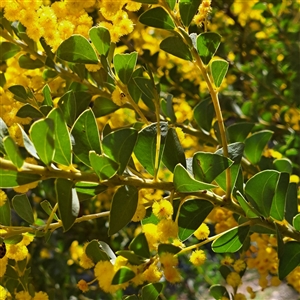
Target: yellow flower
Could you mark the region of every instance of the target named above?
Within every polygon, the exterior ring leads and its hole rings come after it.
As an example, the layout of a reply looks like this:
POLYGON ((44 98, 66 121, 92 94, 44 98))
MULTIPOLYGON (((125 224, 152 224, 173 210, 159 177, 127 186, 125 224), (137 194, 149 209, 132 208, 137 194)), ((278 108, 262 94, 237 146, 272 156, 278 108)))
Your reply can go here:
POLYGON ((7 196, 5 192, 2 190, 0 190, 0 207, 4 205, 5 204, 7 200, 7 196))
POLYGON ((37 293, 36 292, 32 300, 47 300, 49 299, 48 295, 44 292, 41 291, 37 293))
POLYGON ((9 257, 5 256, 1 259, 0 260, 0 278, 3 277, 6 271, 7 266, 8 262, 8 258, 9 257))
POLYGON ((239 259, 235 261, 233 265, 234 270, 239 273, 240 272, 244 270, 245 270, 246 266, 246 264, 244 260, 240 259, 239 259))
POLYGON ((210 233, 209 227, 204 223, 202 223, 199 227, 194 233, 194 235, 198 240, 202 240, 207 239, 210 233))
POLYGON ((32 298, 28 292, 26 291, 22 291, 15 294, 15 299, 18 300, 32 300, 32 298))
POLYGON ((234 288, 238 287, 241 283, 241 278, 239 274, 235 272, 232 272, 227 275, 226 280, 227 284, 231 285, 234 288))
POLYGON ((180 282, 181 280, 181 276, 178 270, 179 269, 177 269, 173 267, 166 267, 168 268, 164 268, 164 275, 166 279, 168 282, 173 283, 180 282))
POLYGON ((77 287, 83 292, 87 292, 89 289, 87 282, 85 280, 81 279, 77 284, 77 287))
POLYGON ((163 267, 166 268, 176 266, 178 265, 178 258, 171 253, 165 252, 160 255, 159 259, 163 267))
POLYGON ((162 273, 158 268, 156 264, 151 264, 143 273, 143 279, 146 281, 153 283, 157 282, 161 279, 162 275, 162 273))
POLYGON ((157 228, 157 233, 159 238, 161 242, 165 242, 169 241, 170 237, 172 239, 177 238, 178 231, 178 227, 176 223, 173 220, 169 219, 163 219, 158 223, 157 228))
POLYGON ((244 294, 238 293, 236 294, 235 294, 233 299, 236 300, 247 300, 246 296, 244 294))
POLYGON ((0 284, 0 300, 6 300, 8 295, 8 293, 6 289, 2 286, 0 284))
POLYGON ((173 213, 173 207, 171 203, 167 200, 163 199, 155 203, 154 201, 154 203, 152 207, 153 214, 158 218, 161 219, 165 218, 167 219, 171 217, 173 213))
POLYGON ((206 257, 205 252, 202 250, 196 250, 195 252, 194 250, 190 258, 190 262, 194 265, 196 266, 200 266, 205 263, 206 257))
POLYGON ((7 252, 6 256, 10 259, 17 260, 15 261, 20 261, 26 258, 28 254, 28 250, 26 246, 25 246, 20 243, 12 245, 7 245, 7 252))
POLYGON ((125 94, 117 87, 113 92, 112 95, 112 100, 116 105, 120 106, 124 105, 127 101, 128 100, 125 94))
POLYGON ((156 245, 158 241, 157 229, 157 225, 150 223, 148 224, 143 225, 143 231, 145 234, 149 247, 151 250, 156 248, 156 245))
POLYGON ((103 291, 107 293, 111 293, 116 291, 119 289, 118 285, 112 285, 112 280, 115 273, 114 270, 114 266, 109 262, 111 261, 99 261, 96 265, 94 271, 95 276, 97 279, 100 287, 103 291))

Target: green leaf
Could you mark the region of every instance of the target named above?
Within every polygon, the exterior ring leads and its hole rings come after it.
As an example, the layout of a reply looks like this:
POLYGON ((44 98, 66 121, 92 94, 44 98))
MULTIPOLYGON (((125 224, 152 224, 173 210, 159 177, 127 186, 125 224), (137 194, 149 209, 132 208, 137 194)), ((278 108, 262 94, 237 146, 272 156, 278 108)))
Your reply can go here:
POLYGON ((89 108, 81 114, 75 122, 71 130, 71 134, 73 138, 72 142, 73 144, 73 152, 79 160, 90 167, 89 152, 94 151, 97 153, 101 153, 99 134, 97 123, 95 117, 93 113, 89 108))
POLYGON ((143 233, 138 234, 131 242, 129 246, 129 249, 133 251, 135 254, 145 258, 150 258, 150 254, 149 247, 145 234, 145 233, 141 232, 143 233))
POLYGON ((34 157, 35 158, 39 160, 41 160, 40 159, 35 148, 33 144, 24 130, 20 124, 18 124, 19 127, 21 131, 23 140, 24 146, 28 153, 34 157))
POLYGON ((151 79, 140 77, 134 77, 133 79, 135 83, 142 93, 145 96, 150 100, 154 109, 154 105, 152 101, 154 101, 155 97, 155 88, 151 79))
POLYGON ((300 213, 296 215, 293 219, 293 225, 296 230, 300 232, 300 213))
POLYGON ((142 291, 142 300, 154 300, 158 299, 159 296, 162 291, 163 287, 163 284, 158 282, 159 283, 151 283, 147 285, 143 286, 142 291))
POLYGON ((160 243, 158 246, 158 250, 157 251, 159 255, 163 254, 164 253, 170 253, 174 254, 174 255, 178 253, 182 250, 181 248, 171 244, 164 244, 160 243))
POLYGON ((13 197, 12 201, 12 205, 15 211, 21 218, 27 222, 27 223, 32 224, 34 223, 34 217, 32 207, 30 202, 25 193, 21 195, 17 195, 13 197))
POLYGON ((287 199, 286 203, 285 212, 285 219, 291 224, 293 224, 293 218, 298 212, 298 205, 297 192, 298 188, 296 183, 290 183, 288 189, 286 199, 287 199))
POLYGON ((227 290, 224 286, 223 286, 219 284, 214 284, 216 285, 212 285, 209 289, 209 293, 214 299, 219 300, 223 297, 227 297, 229 300, 230 298, 229 294, 227 290))
POLYGON ((26 54, 19 57, 18 61, 21 68, 26 69, 36 69, 41 68, 45 65, 44 64, 41 60, 37 59, 32 59, 30 56, 30 54, 26 54))
POLYGON ((211 73, 214 83, 217 88, 220 87, 226 74, 228 70, 229 63, 226 61, 221 59, 217 59, 213 61, 212 62, 210 66, 211 72, 211 73))
POLYGON ((0 45, 1 50, 0 53, 0 61, 5 61, 10 58, 16 55, 21 49, 20 47, 12 43, 8 42, 2 42, 0 45))
POLYGON ((94 196, 99 194, 103 192, 107 189, 107 186, 103 185, 100 185, 96 183, 86 182, 77 182, 75 185, 76 190, 80 200, 89 199, 94 196))
POLYGON ((100 249, 100 245, 98 241, 94 239, 95 240, 93 240, 87 244, 85 251, 86 254, 95 264, 100 261, 109 261, 110 259, 110 258, 107 254, 107 253, 100 249))
POLYGON ((44 164, 49 165, 53 161, 54 153, 54 124, 53 120, 49 119, 43 119, 35 122, 31 127, 29 133, 32 141, 39 156, 41 160, 44 164))
POLYGON ((229 126, 226 130, 229 142, 231 143, 238 142, 244 142, 248 135, 251 131, 254 126, 254 123, 246 122, 238 122, 240 123, 236 123, 229 126))
POLYGON ((0 169, 0 188, 11 188, 20 186, 37 181, 41 180, 41 176, 37 174, 32 174, 22 173, 12 170, 5 170, 1 168, 0 169))
MULTIPOLYGON (((44 211, 50 216, 53 210, 53 208, 49 201, 47 200, 45 200, 40 203, 40 204, 44 211)), ((53 216, 53 220, 54 218, 57 222, 59 220, 56 214, 56 212, 53 216)))
POLYGON ((189 26, 193 18, 197 12, 201 2, 201 0, 181 0, 179 3, 179 10, 182 23, 187 27, 189 26))
POLYGON ((110 38, 110 34, 108 29, 104 27, 98 26, 100 27, 92 27, 89 32, 89 36, 99 55, 102 55, 107 56, 110 48, 110 42, 111 42, 110 38))
POLYGON ((269 217, 275 191, 280 174, 279 172, 272 170, 266 170, 256 174, 248 180, 245 186, 245 193, 247 198, 256 210, 260 212, 263 216, 267 218, 269 217))
POLYGON ((15 99, 20 102, 25 103, 27 103, 28 95, 26 89, 21 85, 13 85, 15 86, 10 86, 8 89, 10 92, 14 94, 14 99, 15 99))
POLYGON ((46 84, 43 89, 42 91, 44 98, 43 104, 49 106, 53 106, 53 105, 52 99, 51 92, 50 88, 48 84, 46 84))
POLYGON ((257 164, 260 160, 264 149, 267 144, 271 138, 273 134, 273 132, 269 130, 263 130, 253 134, 245 140, 245 155, 249 161, 253 164, 257 164))
POLYGON ((19 148, 16 144, 14 140, 9 136, 6 136, 3 140, 3 144, 8 157, 17 168, 19 169, 23 166, 24 160, 19 150, 19 148))
POLYGON ((54 135, 55 143, 54 156, 53 161, 60 164, 67 166, 71 165, 72 162, 71 143, 70 135, 66 124, 64 118, 62 111, 58 108, 54 108, 49 114, 46 118, 53 120, 54 126, 54 135))
POLYGON ((89 107, 91 96, 89 93, 81 91, 74 92, 71 90, 62 96, 59 101, 58 104, 62 111, 65 119, 68 126, 72 126, 77 117, 85 110, 89 107))
POLYGON ((207 183, 211 183, 216 177, 229 167, 232 163, 229 159, 223 156, 214 153, 202 152, 198 152, 194 154, 193 159, 193 171, 195 178, 196 179, 207 183))
POLYGON ((291 176, 293 169, 292 162, 287 158, 283 158, 281 159, 277 159, 273 161, 274 167, 280 172, 285 172, 290 174, 291 176))
MULTIPOLYGON (((234 163, 230 166, 231 180, 231 188, 233 189, 236 185, 237 180, 240 172, 240 162, 242 158, 243 155, 244 145, 243 143, 237 142, 238 143, 233 143, 228 145, 228 149, 229 157, 234 163)), ((226 171, 223 171, 215 180, 220 187, 225 191, 226 191, 226 171)), ((223 147, 215 152, 216 154, 223 155, 223 147)))
POLYGON ((214 108, 212 102, 210 98, 209 98, 202 101, 198 104, 195 107, 193 112, 194 118, 199 127, 209 132, 212 126, 212 121, 214 117, 214 108))
POLYGON ((128 260, 128 264, 129 263, 132 265, 140 265, 145 262, 145 260, 137 255, 132 251, 126 250, 120 250, 116 252, 117 255, 122 256, 128 260))
POLYGON ((168 37, 161 42, 160 45, 160 49, 167 52, 168 53, 185 60, 192 61, 193 59, 191 54, 189 48, 182 39, 181 37, 176 35, 177 36, 172 36, 168 37))
POLYGON ((129 54, 128 53, 122 54, 116 54, 113 59, 115 70, 119 78, 124 84, 128 84, 130 80, 137 62, 138 53, 137 52, 133 52, 129 54))
POLYGON ((11 210, 9 201, 8 200, 3 204, 5 205, 0 206, 0 224, 4 226, 11 226, 11 210))
POLYGON ((280 280, 282 280, 291 272, 298 266, 300 266, 300 243, 295 241, 290 241, 292 242, 288 242, 283 245, 283 251, 282 255, 279 256, 279 260, 278 275, 280 280))
POLYGON ((38 109, 33 106, 29 104, 25 104, 19 109, 16 115, 16 116, 21 118, 25 118, 29 117, 35 119, 44 117, 43 113, 41 113, 38 109))
POLYGON ((201 199, 193 199, 184 202, 180 209, 178 221, 179 232, 178 235, 180 240, 184 241, 190 237, 198 228, 203 222, 212 210, 214 206, 209 202, 205 200, 201 199))
POLYGON ((94 102, 92 109, 94 113, 96 118, 98 118, 109 114, 119 109, 120 107, 115 104, 111 99, 109 99, 102 97, 97 97, 94 102))
POLYGON ((169 6, 171 9, 172 11, 174 9, 176 4, 176 0, 166 0, 166 2, 169 6))
POLYGON ((3 141, 4 137, 9 136, 9 133, 8 128, 2 118, 0 118, 0 153, 1 151, 4 155, 5 154, 5 150, 4 148, 3 141))
POLYGON ((260 213, 256 211, 244 197, 238 190, 236 194, 236 200, 237 198, 238 202, 244 211, 247 218, 256 218, 260 216, 260 213))
POLYGON ((129 281, 135 277, 136 275, 134 271, 133 271, 129 268, 125 266, 122 266, 115 274, 112 280, 112 285, 115 285, 124 283, 129 281))
POLYGON ((132 153, 138 137, 138 133, 135 129, 131 128, 122 128, 124 129, 117 130, 105 136, 102 143, 102 147, 105 154, 110 158, 119 164, 118 175, 122 175, 127 165, 132 153))
POLYGON ((175 167, 174 174, 174 180, 173 178, 175 189, 179 192, 185 193, 192 192, 197 192, 203 190, 211 189, 216 187, 215 185, 209 184, 193 179, 186 169, 180 164, 179 164, 175 167))
POLYGON ((138 191, 135 187, 131 186, 121 186, 116 192, 113 197, 110 213, 109 222, 109 230, 108 232, 110 236, 116 233, 129 223, 134 215, 137 207, 138 201, 138 191))
MULTIPOLYGON (((134 153, 139 161, 146 170, 152 175, 154 175, 155 156, 156 146, 157 125, 158 124, 154 123, 144 128, 139 132, 137 141, 134 149, 134 153), (147 153, 147 155, 144 154, 147 153)), ((161 142, 160 157, 165 143, 165 139, 168 130, 168 126, 167 122, 160 122, 161 132, 161 142)))
POLYGON ((143 75, 143 69, 141 68, 137 68, 133 73, 129 82, 127 86, 129 93, 134 101, 137 103, 141 97, 142 93, 141 89, 138 87, 134 79, 138 77, 142 77, 143 75))
POLYGON ((212 32, 207 32, 200 34, 197 38, 197 49, 200 57, 205 65, 207 65, 210 61, 216 52, 219 46, 221 41, 221 37, 219 34, 212 32))
POLYGON ((90 163, 92 167, 100 179, 102 181, 110 178, 116 174, 119 168, 119 164, 114 161, 108 157, 104 154, 100 155, 96 154, 94 151, 90 151, 89 156, 90 163))
POLYGON ((163 153, 162 160, 166 167, 172 172, 173 172, 175 167, 179 163, 185 167, 186 167, 186 160, 184 152, 184 150, 179 140, 175 129, 171 127, 168 131, 165 143, 165 145, 163 153))
POLYGON ((151 9, 144 12, 139 18, 139 20, 142 24, 153 27, 158 28, 169 30, 173 30, 175 27, 175 25, 173 21, 169 15, 164 9, 160 7, 156 7, 156 8, 151 9))
POLYGON ((74 187, 73 189, 73 181, 67 179, 61 178, 57 178, 55 182, 55 187, 56 197, 60 216, 63 226, 65 232, 70 229, 74 223, 79 213, 80 205, 79 200, 74 187))
POLYGON ((272 218, 281 221, 284 219, 285 209, 286 197, 288 189, 289 183, 289 174, 287 173, 280 173, 277 183, 275 191, 275 194, 272 203, 270 214, 272 218))
POLYGON ((72 35, 71 37, 61 43, 57 50, 57 57, 63 60, 74 63, 92 64, 96 64, 98 63, 98 59, 96 54, 93 48, 89 42, 86 38, 80 35, 72 35))
POLYGON ((176 122, 176 118, 173 106, 173 95, 168 93, 166 93, 165 99, 161 99, 161 109, 166 117, 170 119, 172 123, 174 123, 176 122))
POLYGON ((212 243, 212 250, 216 253, 233 253, 238 251, 243 245, 243 244, 247 237, 250 229, 250 226, 246 225, 247 226, 242 226, 233 228, 227 231, 218 238, 212 243))

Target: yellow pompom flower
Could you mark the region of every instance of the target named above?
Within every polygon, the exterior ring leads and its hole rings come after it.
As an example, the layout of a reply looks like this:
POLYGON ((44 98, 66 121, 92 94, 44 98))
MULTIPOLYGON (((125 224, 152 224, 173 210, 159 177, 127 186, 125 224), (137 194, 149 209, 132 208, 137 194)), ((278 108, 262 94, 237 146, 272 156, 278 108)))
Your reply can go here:
POLYGON ((158 218, 161 219, 165 218, 166 219, 170 218, 173 214, 173 207, 171 203, 167 200, 163 199, 155 203, 154 201, 154 203, 152 207, 153 214, 158 218))
POLYGON ((200 266, 205 263, 206 257, 205 252, 202 250, 194 250, 190 258, 190 262, 194 265, 196 266, 200 266))
POLYGON ((94 266, 94 262, 89 258, 85 252, 85 250, 88 244, 86 243, 83 247, 83 252, 79 259, 79 265, 85 269, 89 269, 93 267, 94 266))
POLYGON ((236 294, 235 294, 233 299, 236 300, 247 300, 246 296, 244 294, 238 293, 236 294))
POLYGON ((172 239, 177 238, 178 230, 178 226, 173 220, 169 219, 163 219, 158 223, 157 228, 157 232, 159 239, 162 242, 166 242, 170 240, 168 239, 172 239))
POLYGON ((30 294, 26 291, 21 291, 15 294, 15 299, 18 300, 32 300, 32 298, 30 294))
POLYGON ((150 250, 152 250, 156 248, 157 247, 158 239, 157 229, 157 225, 150 223, 148 224, 143 225, 143 231, 145 234, 150 250))
POLYGON ((113 92, 112 95, 112 100, 116 105, 120 106, 124 105, 127 101, 128 100, 125 94, 117 87, 113 92))
POLYGON ((44 292, 40 291, 36 293, 35 294, 32 300, 48 300, 49 298, 47 294, 44 292))
POLYGON ((177 269, 173 267, 167 267, 169 268, 164 268, 164 274, 165 278, 168 282, 173 283, 180 282, 182 279, 180 274, 178 270, 179 269, 177 269))
POLYGON ((7 200, 7 196, 5 192, 2 190, 0 190, 0 207, 4 205, 5 204, 7 200))
POLYGON ((77 284, 77 287, 83 292, 87 292, 89 289, 87 282, 85 280, 81 279, 77 284))
POLYGON ((3 277, 6 271, 7 266, 8 262, 8 258, 6 255, 1 259, 0 260, 0 278, 3 277))
POLYGON ((99 286, 103 291, 107 293, 111 293, 116 291, 119 289, 118 285, 112 285, 112 280, 115 273, 114 270, 114 266, 109 262, 111 261, 99 261, 96 265, 94 271, 95 276, 98 280, 99 286))
POLYGON ((8 293, 6 289, 2 286, 0 284, 0 300, 6 300, 8 295, 8 293))
POLYGON ((176 266, 178 265, 178 259, 174 254, 167 252, 163 252, 159 257, 160 262, 164 268, 166 268, 176 266))
POLYGON ((17 260, 15 261, 20 261, 26 258, 28 254, 28 250, 26 246, 25 246, 20 243, 12 245, 7 244, 9 245, 5 246, 7 247, 7 251, 6 256, 10 259, 17 260))
POLYGON ((158 268, 156 264, 151 264, 143 273, 143 280, 149 282, 153 283, 157 282, 161 279, 162 275, 162 273, 158 268))
POLYGON ((240 259, 239 259, 235 261, 233 265, 234 270, 239 273, 240 272, 244 270, 245 270, 246 266, 246 264, 244 260, 240 259))
POLYGON ((202 223, 199 227, 194 233, 194 235, 198 240, 202 240, 207 239, 210 233, 209 227, 204 223, 202 223))
POLYGON ((226 280, 227 284, 228 284, 234 288, 238 287, 241 283, 242 283, 241 278, 239 274, 235 272, 232 272, 227 275, 226 280))

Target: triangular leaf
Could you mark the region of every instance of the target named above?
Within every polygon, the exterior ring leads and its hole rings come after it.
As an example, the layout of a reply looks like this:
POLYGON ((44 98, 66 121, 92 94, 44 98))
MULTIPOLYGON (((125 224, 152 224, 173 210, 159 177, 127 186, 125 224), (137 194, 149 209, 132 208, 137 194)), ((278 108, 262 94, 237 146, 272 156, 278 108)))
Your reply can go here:
POLYGON ((140 257, 150 258, 150 254, 149 247, 145 234, 146 233, 140 233, 133 239, 129 246, 130 251, 131 250, 137 255, 142 256, 140 257))
POLYGON ((212 61, 211 66, 210 64, 211 73, 214 83, 217 88, 220 87, 226 74, 228 70, 229 63, 227 61, 219 59, 215 59, 217 60, 212 61))
POLYGON ((32 224, 34 223, 34 217, 32 207, 29 201, 29 200, 25 194, 21 194, 23 195, 16 195, 12 200, 12 205, 15 211, 21 218, 27 222, 27 223, 32 224))
POLYGON ((133 52, 129 54, 117 54, 115 55, 113 60, 115 69, 117 74, 120 79, 124 84, 128 84, 130 80, 135 67, 137 60, 138 54, 137 52, 133 52))
POLYGON ((8 157, 17 168, 20 169, 22 166, 24 162, 24 160, 19 150, 19 148, 16 144, 14 140, 9 136, 7 136, 3 139, 3 143, 5 151, 6 152, 8 157))
POLYGON ((201 0, 181 0, 179 3, 179 10, 182 23, 187 27, 189 26, 193 18, 197 12, 200 4, 201 2, 201 0))
POLYGON ((89 36, 98 53, 101 55, 107 56, 108 53, 110 48, 110 34, 108 29, 104 27, 98 26, 100 27, 92 27, 89 32, 89 36))
POLYGON ((199 55, 203 62, 203 63, 207 65, 210 61, 216 52, 219 46, 221 41, 221 37, 219 34, 212 32, 207 32, 200 34, 197 38, 197 48, 199 55))
POLYGON ((139 20, 142 24, 154 27, 163 29, 172 30, 176 27, 173 21, 167 12, 161 7, 155 7, 157 8, 150 9, 144 12, 139 18, 139 20))

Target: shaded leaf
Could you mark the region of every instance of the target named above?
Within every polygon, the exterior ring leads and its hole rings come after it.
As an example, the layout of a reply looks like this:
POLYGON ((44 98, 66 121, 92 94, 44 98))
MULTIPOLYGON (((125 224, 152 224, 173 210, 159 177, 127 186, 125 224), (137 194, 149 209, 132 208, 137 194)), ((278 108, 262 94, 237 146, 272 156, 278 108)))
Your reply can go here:
POLYGON ((131 186, 121 186, 116 192, 113 197, 110 213, 109 222, 109 235, 116 233, 129 223, 134 215, 137 207, 138 201, 138 191, 135 187, 131 186))
POLYGON ((22 173, 12 170, 5 170, 1 168, 0 169, 0 188, 11 188, 21 186, 30 183, 38 181, 41 179, 41 176, 37 174, 32 174, 22 173))
POLYGON ((18 124, 20 130, 21 130, 24 146, 28 153, 34 157, 35 158, 39 160, 41 160, 40 159, 35 148, 33 144, 24 130, 20 124, 18 124))
POLYGON ((192 59, 193 59, 188 46, 185 43, 180 36, 170 36, 163 40, 160 44, 160 49, 167 52, 168 53, 185 60, 192 61, 192 59))
POLYGON ((253 164, 257 164, 260 160, 264 149, 267 144, 271 138, 273 134, 273 132, 269 130, 263 130, 253 134, 249 137, 246 139, 245 144, 245 152, 244 150, 245 155, 249 161, 253 164))
POLYGON ((179 10, 181 19, 183 24, 187 27, 189 26, 193 18, 197 12, 200 4, 201 2, 201 0, 181 0, 179 3, 179 10))
POLYGON ((236 227, 231 229, 223 234, 212 243, 212 250, 216 253, 233 253, 238 251, 243 245, 243 244, 247 237, 250 229, 250 226, 239 226, 241 227, 236 227))
POLYGON ((162 291, 163 287, 163 284, 158 282, 159 283, 152 283, 145 285, 142 289, 142 300, 156 300, 159 296, 162 291))
POLYGON ((5 61, 10 58, 16 55, 21 49, 20 47, 12 43, 8 42, 2 42, 0 45, 1 50, 0 53, 0 61, 5 61))
POLYGON ((130 80, 137 62, 138 53, 137 52, 133 52, 129 54, 128 53, 124 54, 117 54, 115 55, 113 60, 115 69, 117 74, 120 79, 124 84, 128 84, 130 80))
POLYGON ((164 9, 160 7, 155 7, 157 8, 150 9, 144 12, 139 18, 139 20, 142 24, 154 27, 163 29, 172 30, 176 27, 173 21, 169 15, 164 9))
POLYGON ((44 98, 43 105, 52 106, 53 106, 52 98, 51 93, 51 92, 50 88, 48 84, 46 84, 43 89, 42 91, 44 98))
POLYGON ((10 204, 8 200, 1 206, 0 207, 0 224, 4 226, 11 226, 11 213, 10 204))
POLYGON ((29 117, 35 119, 44 117, 43 113, 33 106, 29 104, 25 104, 19 109, 16 115, 16 116, 21 118, 25 118, 29 117))
POLYGON ((25 193, 21 195, 16 195, 12 200, 12 205, 15 211, 21 218, 27 222, 27 223, 32 224, 34 223, 34 217, 32 207, 30 202, 25 193))
POLYGON ((178 235, 180 240, 184 241, 190 237, 198 228, 203 222, 212 210, 214 206, 209 202, 205 200, 201 199, 193 199, 184 202, 180 209, 178 220, 178 224, 179 230, 178 235))
POLYGON ((89 152, 94 151, 97 153, 101 153, 100 142, 98 128, 96 120, 94 115, 92 111, 89 109, 83 112, 78 118, 75 122, 71 130, 71 134, 73 138, 72 142, 73 144, 73 151, 77 158, 90 167, 89 152))
POLYGON ((120 250, 115 253, 119 256, 122 256, 128 260, 128 264, 129 263, 132 265, 141 265, 145 260, 139 256, 134 253, 133 251, 125 250, 120 250))
POLYGON ((105 136, 102 143, 102 147, 105 154, 110 158, 119 164, 118 175, 122 175, 127 165, 132 153, 138 137, 138 133, 135 129, 131 128, 122 128, 124 129, 117 130, 110 133, 105 136))
POLYGON ((219 284, 214 284, 216 285, 212 285, 209 289, 209 294, 217 300, 221 299, 223 297, 227 297, 229 300, 230 298, 229 294, 227 290, 224 286, 223 286, 219 284))
POLYGON ((173 178, 175 189, 179 192, 185 193, 188 192, 198 192, 198 191, 210 189, 216 187, 215 185, 209 184, 193 179, 186 169, 180 164, 179 164, 175 167, 174 174, 174 180, 173 178))
POLYGON ((193 112, 194 118, 199 127, 202 128, 208 132, 209 132, 212 126, 212 121, 214 117, 214 108, 211 100, 210 98, 202 101, 198 104, 195 107, 193 112))
POLYGON ((19 169, 23 166, 24 160, 19 150, 19 148, 16 144, 14 140, 9 136, 6 136, 3 140, 3 145, 8 157, 15 166, 19 169))
POLYGON ((159 255, 163 254, 164 253, 170 253, 174 254, 174 255, 178 253, 182 250, 181 248, 171 244, 164 244, 160 243, 158 246, 158 250, 157 251, 159 255))
POLYGON ((293 218, 298 212, 298 208, 297 189, 298 191, 297 184, 295 183, 290 183, 288 189, 286 198, 285 215, 285 219, 291 224, 293 224, 293 218))
POLYGON ((61 43, 57 50, 57 54, 58 58, 59 58, 66 61, 74 63, 92 64, 96 64, 98 63, 98 59, 96 54, 93 48, 89 42, 86 38, 80 35, 72 35, 72 36, 65 40, 61 43))
POLYGON ((44 66, 44 64, 41 60, 37 59, 32 59, 30 56, 30 54, 27 54, 20 56, 18 60, 20 67, 24 69, 35 69, 40 68, 44 66))
POLYGON ((94 104, 92 108, 96 118, 98 118, 109 114, 119 109, 120 107, 115 104, 111 99, 109 99, 102 97, 98 97, 94 100, 94 104))
POLYGON ((98 241, 96 240, 92 240, 92 241, 88 243, 85 249, 85 252, 86 254, 95 264, 100 261, 109 261, 110 259, 110 257, 104 251, 100 249, 100 245, 98 241))
POLYGON ((238 202, 244 211, 247 218, 256 218, 260 216, 260 213, 256 211, 244 197, 238 190, 236 194, 236 200, 237 198, 238 202))
POLYGON ((174 171, 175 166, 179 163, 185 167, 186 167, 186 160, 183 147, 182 146, 180 142, 175 129, 171 127, 168 131, 165 143, 165 145, 163 153, 162 160, 165 166, 172 172, 174 171))
POLYGON ((273 161, 274 167, 280 172, 285 172, 290 174, 291 176, 293 169, 292 162, 287 158, 283 158, 281 159, 277 159, 273 161))
POLYGON ((142 256, 140 257, 150 258, 150 254, 149 247, 145 234, 145 233, 141 232, 143 233, 138 234, 131 242, 129 246, 130 251, 131 250, 137 255, 142 256))
POLYGON ((254 123, 246 122, 238 122, 240 123, 236 123, 229 126, 226 130, 229 142, 231 143, 238 142, 244 142, 248 135, 251 131, 254 126, 254 123))
POLYGON ((119 164, 114 161, 108 157, 104 154, 100 155, 96 154, 94 151, 90 151, 89 156, 90 163, 92 167, 100 179, 102 181, 110 178, 116 174, 119 168, 119 164))
POLYGON ((14 99, 15 99, 20 102, 25 103, 27 103, 28 95, 26 89, 21 85, 13 85, 15 86, 10 86, 8 89, 10 92, 14 94, 14 99))
MULTIPOLYGON (((40 204, 44 211, 50 216, 53 210, 53 208, 49 201, 45 200, 41 202, 40 203, 40 204)), ((56 212, 53 216, 53 220, 54 218, 57 222, 59 220, 56 214, 56 212)))
POLYGON ((63 226, 65 232, 70 229, 74 223, 79 213, 80 205, 79 200, 74 187, 73 189, 73 181, 67 179, 61 178, 57 178, 55 182, 55 187, 56 197, 60 216, 63 226))
POLYGON ((136 275, 134 271, 133 271, 129 268, 125 266, 121 266, 115 274, 112 280, 112 285, 115 285, 124 283, 129 281, 135 277, 136 275))
POLYGON ((296 215, 293 219, 293 224, 294 228, 300 232, 300 213, 296 215))

